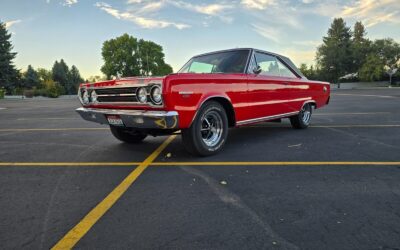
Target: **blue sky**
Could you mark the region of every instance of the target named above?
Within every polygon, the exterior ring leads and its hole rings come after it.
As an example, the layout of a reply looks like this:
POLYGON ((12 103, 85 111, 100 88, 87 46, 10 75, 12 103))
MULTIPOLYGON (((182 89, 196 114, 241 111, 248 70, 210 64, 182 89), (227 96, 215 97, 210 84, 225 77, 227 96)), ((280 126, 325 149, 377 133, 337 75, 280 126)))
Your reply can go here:
POLYGON ((358 1, 330 0, 235 0, 231 1, 215 0, 198 1, 188 0, 157 0, 105 0, 101 1, 91 0, 0 0, 0 20, 5 23, 13 35, 12 40, 18 55, 15 62, 18 68, 25 69, 29 63, 36 67, 51 68, 54 61, 64 58, 69 65, 75 64, 84 76, 101 75, 100 68, 102 64, 101 48, 104 41, 126 33, 136 37, 154 41, 164 47, 167 63, 171 64, 176 72, 192 55, 210 51, 239 47, 254 47, 287 55, 297 63, 313 63, 316 48, 321 41, 334 17, 343 17, 348 25, 353 25, 355 21, 362 20, 367 27, 368 35, 371 39, 391 37, 400 42, 400 0, 364 0, 358 1))

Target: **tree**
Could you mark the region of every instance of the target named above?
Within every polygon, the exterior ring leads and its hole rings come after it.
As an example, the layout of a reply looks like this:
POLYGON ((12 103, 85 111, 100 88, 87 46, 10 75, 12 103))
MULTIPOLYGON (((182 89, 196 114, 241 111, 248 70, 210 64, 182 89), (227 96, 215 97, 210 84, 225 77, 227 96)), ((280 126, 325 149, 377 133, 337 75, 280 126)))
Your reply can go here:
POLYGON ((102 56, 105 64, 102 66, 101 70, 108 78, 120 76, 124 77, 131 76, 156 75, 164 75, 172 72, 172 68, 164 62, 164 54, 161 46, 151 41, 139 40, 127 34, 121 36, 104 42, 102 50, 102 56))
POLYGON ((384 61, 378 56, 373 54, 369 54, 371 55, 368 55, 366 61, 359 71, 359 76, 360 80, 365 81, 375 81, 381 79, 384 73, 384 61))
POLYGON ((55 62, 52 69, 52 78, 56 83, 60 84, 65 91, 67 91, 69 84, 69 69, 67 65, 62 58, 60 62, 56 61, 55 62))
POLYGON ((366 62, 367 56, 370 52, 371 54, 371 41, 365 38, 365 37, 367 33, 364 26, 361 22, 356 22, 354 26, 354 33, 352 41, 352 46, 351 48, 353 52, 353 60, 354 58, 352 71, 355 72, 359 72, 359 70, 363 65, 366 62))
POLYGON ((393 39, 388 38, 386 39, 381 39, 375 40, 374 44, 373 45, 373 53, 377 55, 383 62, 386 67, 392 70, 400 67, 400 44, 394 41, 393 39))
POLYGON ((51 80, 52 80, 52 72, 46 69, 42 68, 38 68, 37 71, 38 76, 41 83, 44 84, 42 83, 47 82, 51 80))
POLYGON ((353 61, 352 57, 351 44, 351 37, 352 35, 349 27, 346 26, 346 24, 342 18, 337 18, 333 20, 333 21, 326 37, 323 37, 323 44, 319 47, 318 47, 316 59, 318 68, 319 68, 324 79, 331 82, 338 82, 339 77, 352 72, 348 72, 353 68, 352 65, 353 61))
POLYGON ((71 68, 71 71, 70 69, 68 77, 69 79, 69 83, 67 86, 66 92, 69 94, 76 94, 80 83, 81 83, 84 81, 81 76, 77 67, 73 65, 71 68))
POLYGON ((307 64, 304 63, 300 65, 300 71, 309 79, 314 80, 318 79, 318 73, 317 69, 315 69, 313 65, 312 65, 308 68, 307 64))
POLYGON ((34 87, 38 87, 40 84, 40 80, 38 74, 31 65, 29 65, 26 72, 24 73, 23 78, 23 87, 30 89, 34 87))
POLYGON ((12 35, 8 32, 4 23, 0 21, 0 88, 5 88, 7 92, 11 92, 15 88, 19 81, 19 74, 18 70, 14 67, 13 61, 18 53, 12 52, 13 48, 10 39, 12 35))

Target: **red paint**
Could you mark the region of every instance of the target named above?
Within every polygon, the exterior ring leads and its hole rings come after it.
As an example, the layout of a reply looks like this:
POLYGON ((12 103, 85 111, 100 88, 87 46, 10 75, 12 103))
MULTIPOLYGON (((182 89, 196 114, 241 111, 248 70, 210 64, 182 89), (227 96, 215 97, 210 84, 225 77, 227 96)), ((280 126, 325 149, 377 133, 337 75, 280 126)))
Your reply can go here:
POLYGON ((85 107, 109 109, 128 109, 178 111, 179 115, 179 126, 183 129, 189 127, 195 116, 197 111, 205 101, 211 98, 223 98, 230 102, 234 109, 236 122, 276 115, 300 111, 305 102, 314 102, 318 109, 327 104, 330 93, 330 88, 329 83, 312 81, 305 79, 297 78, 274 77, 252 74, 199 74, 183 73, 181 74, 172 74, 162 78, 131 78, 119 80, 114 80, 91 84, 84 84, 81 86, 94 87, 107 87, 114 86, 123 87, 127 85, 145 84, 159 82, 163 84, 163 92, 164 106, 160 108, 151 107, 147 105, 91 105, 85 107))

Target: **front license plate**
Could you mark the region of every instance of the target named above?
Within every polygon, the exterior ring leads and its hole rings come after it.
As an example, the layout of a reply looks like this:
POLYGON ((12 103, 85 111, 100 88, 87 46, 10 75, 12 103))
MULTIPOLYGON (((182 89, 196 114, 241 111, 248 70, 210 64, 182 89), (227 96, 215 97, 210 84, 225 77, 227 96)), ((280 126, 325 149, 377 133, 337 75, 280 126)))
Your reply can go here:
POLYGON ((116 115, 109 115, 108 114, 107 119, 110 125, 117 126, 124 126, 124 124, 120 116, 116 115))

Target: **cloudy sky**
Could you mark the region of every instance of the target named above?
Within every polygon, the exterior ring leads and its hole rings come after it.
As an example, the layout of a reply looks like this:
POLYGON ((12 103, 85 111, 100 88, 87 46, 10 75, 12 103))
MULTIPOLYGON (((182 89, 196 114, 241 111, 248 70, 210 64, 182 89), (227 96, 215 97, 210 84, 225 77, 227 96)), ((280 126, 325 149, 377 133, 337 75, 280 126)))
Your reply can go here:
POLYGON ((0 0, 0 20, 4 22, 13 35, 14 50, 18 52, 16 63, 19 68, 25 69, 29 63, 36 67, 50 68, 55 60, 64 58, 69 65, 76 64, 84 77, 101 74, 100 69, 102 64, 101 47, 104 41, 125 33, 161 44, 164 48, 167 62, 177 71, 192 55, 215 50, 240 47, 254 47, 284 54, 293 59, 296 64, 313 62, 316 48, 321 41, 334 17, 343 17, 348 25, 353 25, 355 21, 362 20, 367 27, 368 35, 371 39, 391 37, 400 42, 400 0, 357 0, 235 0, 231 1, 217 0, 196 1, 192 0, 105 0, 101 1, 91 0, 0 0))

